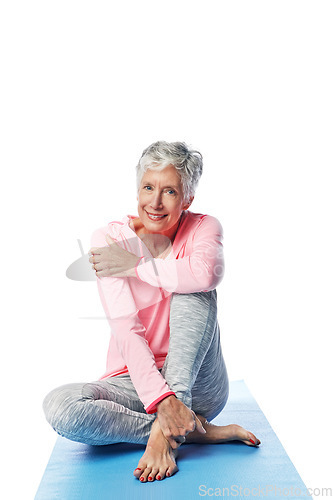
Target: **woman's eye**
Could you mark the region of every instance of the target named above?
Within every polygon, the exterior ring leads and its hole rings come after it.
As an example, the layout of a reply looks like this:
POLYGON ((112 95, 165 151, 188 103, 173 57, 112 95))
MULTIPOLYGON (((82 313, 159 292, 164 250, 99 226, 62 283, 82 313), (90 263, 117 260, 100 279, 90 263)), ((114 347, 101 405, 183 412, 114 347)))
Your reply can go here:
MULTIPOLYGON (((148 191, 152 191, 152 186, 148 185, 147 185, 143 187, 143 189, 148 191)), ((172 189, 168 190, 165 191, 165 192, 172 195, 174 195, 177 193, 172 189)))

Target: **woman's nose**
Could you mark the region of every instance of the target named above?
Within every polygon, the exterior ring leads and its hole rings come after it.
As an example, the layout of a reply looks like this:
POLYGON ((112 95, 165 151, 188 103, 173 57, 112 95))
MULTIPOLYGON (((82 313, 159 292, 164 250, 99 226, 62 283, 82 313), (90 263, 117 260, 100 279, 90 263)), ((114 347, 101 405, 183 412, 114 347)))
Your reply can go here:
POLYGON ((151 200, 150 206, 151 205, 153 209, 161 208, 162 206, 162 195, 161 193, 157 193, 155 192, 151 200))

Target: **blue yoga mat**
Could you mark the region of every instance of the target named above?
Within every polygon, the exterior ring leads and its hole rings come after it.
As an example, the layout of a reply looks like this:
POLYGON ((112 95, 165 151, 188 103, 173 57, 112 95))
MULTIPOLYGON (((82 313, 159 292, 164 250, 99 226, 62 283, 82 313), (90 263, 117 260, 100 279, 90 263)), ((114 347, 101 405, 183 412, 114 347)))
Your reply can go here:
POLYGON ((231 382, 229 400, 223 411, 212 422, 221 425, 236 423, 252 431, 263 443, 258 447, 250 447, 240 442, 212 445, 185 444, 180 447, 177 462, 179 470, 173 477, 158 481, 142 483, 131 475, 146 448, 142 445, 119 444, 97 447, 69 441, 64 438, 58 438, 34 500, 65 500, 162 499, 192 499, 225 497, 292 498, 309 498, 304 484, 273 430, 249 391, 243 380, 231 382))

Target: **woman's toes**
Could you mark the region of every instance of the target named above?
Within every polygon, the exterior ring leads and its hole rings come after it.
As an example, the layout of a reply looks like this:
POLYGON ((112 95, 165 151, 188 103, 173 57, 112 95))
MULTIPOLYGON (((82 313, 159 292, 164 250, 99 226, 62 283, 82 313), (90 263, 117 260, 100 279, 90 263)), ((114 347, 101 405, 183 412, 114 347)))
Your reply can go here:
POLYGON ((139 478, 143 469, 138 467, 138 468, 135 469, 133 473, 136 478, 139 478))
POLYGON ((257 438, 251 433, 250 435, 250 432, 247 440, 252 444, 252 445, 257 446, 261 444, 260 440, 257 438))
POLYGON ((164 467, 160 467, 156 474, 155 479, 159 481, 163 480, 166 476, 166 473, 168 469, 169 468, 165 468, 165 465, 164 467))
POLYGON ((166 471, 166 477, 170 477, 176 473, 179 469, 178 469, 177 465, 173 466, 170 466, 166 471))
POLYGON ((148 481, 151 482, 155 480, 157 475, 159 474, 159 469, 157 468, 153 468, 151 472, 149 473, 148 477, 148 481))
POLYGON ((232 433, 235 435, 236 439, 238 439, 242 441, 246 444, 250 446, 257 446, 260 444, 260 440, 256 438, 254 434, 240 426, 236 424, 233 424, 229 427, 232 429, 232 433))
POLYGON ((139 478, 140 481, 143 482, 147 482, 148 480, 148 478, 151 472, 151 468, 146 468, 142 473, 139 478))

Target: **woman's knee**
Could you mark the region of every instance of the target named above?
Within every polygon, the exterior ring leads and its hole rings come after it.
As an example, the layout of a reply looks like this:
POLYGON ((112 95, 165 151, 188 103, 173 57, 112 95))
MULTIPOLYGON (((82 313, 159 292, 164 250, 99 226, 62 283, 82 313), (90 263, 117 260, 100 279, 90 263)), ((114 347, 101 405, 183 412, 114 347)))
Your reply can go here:
POLYGON ((192 393, 192 409, 194 412, 203 416, 209 421, 213 420, 217 415, 219 415, 226 405, 229 395, 229 384, 228 379, 222 388, 214 394, 210 394, 208 397, 204 398, 202 394, 198 394, 192 393))
POLYGON ((46 419, 50 424, 54 428, 68 424, 68 417, 72 407, 82 399, 82 384, 67 384, 54 389, 44 398, 43 407, 46 419))
POLYGON ((198 312, 208 310, 212 313, 217 313, 217 298, 216 289, 206 292, 198 292, 186 294, 181 294, 173 293, 170 306, 170 311, 171 315, 174 311, 182 311, 185 313, 188 311, 198 312))

